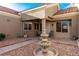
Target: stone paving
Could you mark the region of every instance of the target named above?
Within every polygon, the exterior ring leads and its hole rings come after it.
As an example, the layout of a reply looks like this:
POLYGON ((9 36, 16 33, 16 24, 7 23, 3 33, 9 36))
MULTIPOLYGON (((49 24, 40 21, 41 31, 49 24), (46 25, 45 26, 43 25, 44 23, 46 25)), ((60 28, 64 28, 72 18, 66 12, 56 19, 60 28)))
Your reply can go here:
POLYGON ((78 47, 79 45, 79 38, 77 41, 78 47))
POLYGON ((26 41, 15 44, 4 47, 0 48, 0 54, 10 51, 16 49, 25 45, 30 44, 38 40, 28 40, 30 41, 26 41))
POLYGON ((6 39, 2 41, 0 41, 0 48, 3 47, 10 45, 21 42, 25 41, 27 39, 21 38, 14 38, 12 39, 6 39))
MULTIPOLYGON (((12 39, 4 39, 3 41, 0 41, 0 49, 1 47, 9 46, 9 45, 12 45, 17 43, 24 42, 24 41, 27 41, 32 39, 32 40, 35 39, 33 36, 32 38, 12 38, 12 39)), ((37 37, 36 37, 37 38, 37 37)))
MULTIPOLYGON (((49 47, 54 48, 58 51, 60 57, 61 56, 79 56, 79 47, 77 45, 69 44, 65 44, 61 42, 63 41, 60 42, 51 40, 51 46, 49 47)), ((1 56, 33 56, 33 50, 38 47, 39 47, 38 42, 34 42, 34 43, 29 44, 19 48, 9 51, 5 53, 1 54, 1 56)))
POLYGON ((68 39, 64 38, 63 39, 59 38, 52 38, 54 39, 49 39, 52 40, 54 42, 59 43, 72 45, 78 46, 78 44, 77 40, 68 39))

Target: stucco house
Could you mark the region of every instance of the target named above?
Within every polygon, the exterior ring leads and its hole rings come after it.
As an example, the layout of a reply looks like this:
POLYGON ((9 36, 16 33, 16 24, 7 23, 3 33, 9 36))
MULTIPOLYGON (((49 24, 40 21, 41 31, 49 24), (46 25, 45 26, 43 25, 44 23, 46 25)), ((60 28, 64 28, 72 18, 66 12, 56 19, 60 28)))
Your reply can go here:
POLYGON ((0 7, 0 33, 5 33, 6 34, 6 38, 11 38, 16 37, 16 34, 20 32, 21 26, 21 21, 20 23, 21 17, 18 13, 17 11, 11 9, 1 6, 0 7))
POLYGON ((75 6, 72 6, 63 10, 60 10, 58 4, 46 4, 44 5, 33 9, 27 10, 25 10, 21 12, 23 27, 23 31, 26 35, 27 33, 27 36, 35 36, 40 33, 40 34, 44 32, 43 30, 46 30, 46 32, 49 36, 51 32, 52 35, 51 36, 55 38, 57 37, 60 38, 73 38, 71 37, 75 36, 79 37, 79 25, 78 27, 79 23, 78 25, 79 19, 78 21, 79 17, 79 11, 78 13, 79 9, 75 6))
MULTIPOLYGON (((4 12, 1 14, 0 12, 0 31, 0 32, 4 32, 5 33, 9 35, 7 36, 13 37, 15 36, 16 38, 16 34, 19 33, 21 35, 27 35, 27 37, 34 37, 42 35, 46 32, 47 35, 48 33, 49 37, 58 38, 73 38, 71 37, 75 36, 79 37, 79 22, 78 24, 79 20, 78 21, 79 17, 79 11, 78 13, 79 9, 75 6, 72 6, 63 10, 60 10, 59 5, 55 3, 51 3, 53 4, 44 4, 35 8, 34 8, 27 10, 20 11, 20 12, 16 14, 15 12, 13 13, 2 11, 0 11, 1 12, 4 12), (3 13, 4 13, 6 14, 3 15, 3 13)), ((12 12, 14 11, 13 9, 12 12)), ((0 9, 2 9, 1 7, 0 9)))

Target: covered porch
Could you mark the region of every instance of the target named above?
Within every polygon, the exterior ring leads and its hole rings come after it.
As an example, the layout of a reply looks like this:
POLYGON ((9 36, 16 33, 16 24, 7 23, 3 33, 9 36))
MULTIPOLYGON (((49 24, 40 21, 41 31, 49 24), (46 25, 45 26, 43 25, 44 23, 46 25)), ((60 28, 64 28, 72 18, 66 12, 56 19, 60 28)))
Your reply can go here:
POLYGON ((46 33, 49 37, 53 37, 53 26, 52 28, 53 24, 53 23, 46 19, 42 19, 36 18, 38 19, 25 20, 22 21, 23 27, 22 26, 23 30, 23 34, 26 35, 28 36, 26 37, 40 37, 42 33, 43 34, 46 33), (51 33, 50 34, 50 32, 51 32, 51 33))
POLYGON ((42 26, 41 19, 37 18, 38 19, 25 20, 22 21, 23 27, 23 34, 26 35, 28 36, 26 37, 36 37, 40 36, 40 35, 42 31, 42 26))

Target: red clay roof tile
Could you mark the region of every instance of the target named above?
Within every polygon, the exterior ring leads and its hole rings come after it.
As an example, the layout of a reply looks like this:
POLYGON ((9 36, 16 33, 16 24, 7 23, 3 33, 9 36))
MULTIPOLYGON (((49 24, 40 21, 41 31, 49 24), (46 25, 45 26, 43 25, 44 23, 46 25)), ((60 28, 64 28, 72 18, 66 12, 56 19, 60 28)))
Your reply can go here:
POLYGON ((76 7, 69 7, 71 8, 67 8, 63 10, 57 10, 59 11, 54 14, 54 15, 65 14, 66 13, 75 12, 79 11, 79 9, 76 7))

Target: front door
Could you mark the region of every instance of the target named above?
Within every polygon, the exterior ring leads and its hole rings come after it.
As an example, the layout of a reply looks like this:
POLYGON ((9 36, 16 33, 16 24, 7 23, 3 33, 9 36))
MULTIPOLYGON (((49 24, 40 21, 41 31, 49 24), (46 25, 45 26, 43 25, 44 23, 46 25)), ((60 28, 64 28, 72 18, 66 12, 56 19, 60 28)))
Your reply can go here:
POLYGON ((55 25, 53 21, 51 24, 50 22, 50 30, 49 35, 50 37, 54 37, 54 33, 55 29, 54 30, 55 25))
POLYGON ((36 36, 40 36, 42 28, 42 27, 41 23, 34 23, 34 29, 36 33, 36 36))

